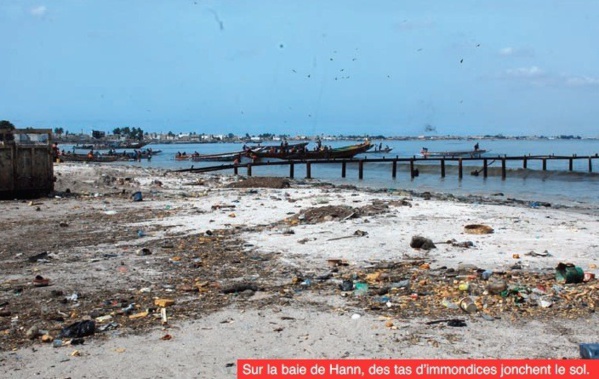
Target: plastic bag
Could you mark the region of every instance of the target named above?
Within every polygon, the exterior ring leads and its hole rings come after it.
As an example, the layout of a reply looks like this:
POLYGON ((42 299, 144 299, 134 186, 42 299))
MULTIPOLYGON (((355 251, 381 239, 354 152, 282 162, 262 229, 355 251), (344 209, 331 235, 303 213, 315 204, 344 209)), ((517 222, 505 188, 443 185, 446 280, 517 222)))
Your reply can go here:
POLYGON ((95 334, 95 322, 91 320, 86 320, 84 321, 76 322, 62 329, 58 336, 61 338, 78 338, 87 336, 95 334))

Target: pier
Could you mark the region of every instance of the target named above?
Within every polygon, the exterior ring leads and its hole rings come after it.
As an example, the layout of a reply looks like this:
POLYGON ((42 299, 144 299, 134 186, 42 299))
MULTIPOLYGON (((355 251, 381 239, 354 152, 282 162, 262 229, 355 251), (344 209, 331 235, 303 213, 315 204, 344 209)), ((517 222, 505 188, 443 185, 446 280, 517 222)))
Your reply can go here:
POLYGON ((306 165, 306 179, 312 178, 312 167, 316 165, 327 164, 341 165, 341 177, 346 178, 348 164, 358 165, 358 179, 363 180, 364 172, 369 163, 389 163, 391 177, 396 179, 398 170, 398 164, 410 165, 408 172, 412 180, 419 175, 418 165, 424 163, 438 165, 440 176, 445 178, 448 165, 457 166, 457 177, 462 180, 465 163, 469 167, 476 166, 481 168, 470 172, 471 175, 489 177, 489 168, 493 163, 500 166, 502 180, 507 179, 508 162, 520 162, 519 167, 528 170, 530 162, 540 162, 541 171, 547 171, 549 163, 554 166, 553 162, 568 162, 567 170, 561 168, 554 171, 574 171, 574 161, 582 161, 587 163, 585 172, 593 173, 593 159, 599 159, 599 153, 591 156, 580 156, 576 155, 568 156, 544 155, 504 156, 458 157, 395 157, 338 159, 308 160, 304 161, 300 160, 268 160, 237 164, 225 164, 203 167, 175 170, 171 172, 188 172, 201 173, 228 170, 232 170, 236 176, 241 170, 245 170, 247 176, 252 176, 252 168, 263 166, 289 166, 289 178, 294 178, 296 165, 306 165))

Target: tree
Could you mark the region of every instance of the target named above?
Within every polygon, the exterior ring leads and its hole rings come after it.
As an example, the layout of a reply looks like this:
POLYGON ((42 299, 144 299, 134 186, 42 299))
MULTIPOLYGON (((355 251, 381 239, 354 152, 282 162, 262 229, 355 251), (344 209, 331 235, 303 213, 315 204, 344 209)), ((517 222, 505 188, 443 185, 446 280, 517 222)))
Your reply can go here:
POLYGON ((113 132, 114 135, 121 135, 121 128, 118 128, 118 127, 114 129, 113 132))
POLYGON ((60 137, 64 132, 64 129, 61 127, 57 127, 54 129, 54 133, 60 137))
MULTIPOLYGON (((9 121, 5 120, 1 120, 0 123, 0 130, 4 129, 8 129, 10 131, 16 129, 14 125, 9 121)), ((11 133, 9 133, 4 136, 5 135, 0 134, 0 141, 6 140, 7 141, 14 141, 14 135, 11 133)))
POLYGON ((17 128, 9 121, 5 120, 1 120, 0 123, 0 129, 6 129, 13 130, 17 128))
POLYGON ((143 130, 139 127, 137 128, 133 128, 132 133, 132 139, 136 139, 140 141, 144 140, 143 139, 144 134, 143 130))

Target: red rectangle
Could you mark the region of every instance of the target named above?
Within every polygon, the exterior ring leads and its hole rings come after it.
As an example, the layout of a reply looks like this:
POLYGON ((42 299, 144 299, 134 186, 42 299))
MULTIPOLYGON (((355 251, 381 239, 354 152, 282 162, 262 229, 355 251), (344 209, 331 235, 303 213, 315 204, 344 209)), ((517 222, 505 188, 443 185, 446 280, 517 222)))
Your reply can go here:
POLYGON ((599 378, 599 360, 539 360, 509 359, 505 360, 493 359, 469 359, 465 360, 451 359, 333 359, 240 359, 237 363, 237 378, 242 379, 332 379, 338 378, 349 379, 370 379, 401 378, 412 379, 416 378, 437 379, 483 378, 488 379, 578 379, 583 378, 588 379, 599 378))

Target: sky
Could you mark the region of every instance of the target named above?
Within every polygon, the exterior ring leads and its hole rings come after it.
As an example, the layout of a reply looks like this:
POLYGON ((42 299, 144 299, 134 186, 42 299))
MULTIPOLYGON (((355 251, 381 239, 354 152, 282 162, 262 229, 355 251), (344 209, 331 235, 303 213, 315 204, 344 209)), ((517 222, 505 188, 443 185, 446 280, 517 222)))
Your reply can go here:
POLYGON ((599 0, 487 0, 387 0, 211 0, 0 0, 0 119, 9 120, 18 127, 62 128, 71 132, 111 131, 118 127, 139 127, 148 132, 191 132, 211 134, 362 135, 408 136, 429 135, 563 135, 598 136, 599 105, 599 0))

